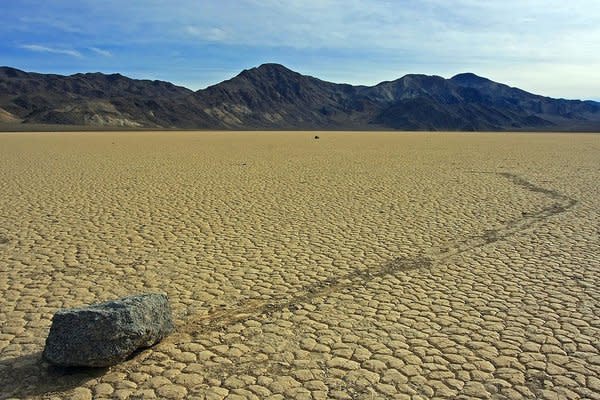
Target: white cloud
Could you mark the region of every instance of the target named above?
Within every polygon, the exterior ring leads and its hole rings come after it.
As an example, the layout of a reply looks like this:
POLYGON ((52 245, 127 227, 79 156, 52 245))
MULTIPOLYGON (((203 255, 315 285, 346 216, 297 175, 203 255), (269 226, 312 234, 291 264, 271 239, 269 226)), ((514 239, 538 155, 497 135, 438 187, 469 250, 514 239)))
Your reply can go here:
POLYGON ((75 50, 50 47, 45 46, 36 44, 26 44, 18 47, 28 50, 36 52, 42 52, 49 53, 66 55, 74 57, 82 57, 81 53, 75 50))
POLYGON ((185 33, 191 36, 197 37, 204 40, 214 42, 219 42, 226 41, 228 36, 226 31, 222 29, 217 27, 205 28, 201 28, 194 26, 187 26, 183 28, 185 33))
POLYGON ((102 49, 95 47, 91 47, 88 49, 92 51, 95 53, 105 57, 112 57, 112 53, 110 51, 102 49))

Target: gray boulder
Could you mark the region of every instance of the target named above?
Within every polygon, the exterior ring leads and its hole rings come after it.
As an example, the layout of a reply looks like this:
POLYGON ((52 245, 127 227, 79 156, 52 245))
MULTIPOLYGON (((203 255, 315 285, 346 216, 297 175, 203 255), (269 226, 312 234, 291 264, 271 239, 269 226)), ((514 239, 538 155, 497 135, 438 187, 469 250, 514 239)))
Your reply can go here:
POLYGON ((107 367, 123 361, 138 349, 152 346, 174 331, 170 307, 166 294, 142 294, 81 308, 63 309, 55 313, 45 347, 43 357, 50 363, 61 366, 107 367))

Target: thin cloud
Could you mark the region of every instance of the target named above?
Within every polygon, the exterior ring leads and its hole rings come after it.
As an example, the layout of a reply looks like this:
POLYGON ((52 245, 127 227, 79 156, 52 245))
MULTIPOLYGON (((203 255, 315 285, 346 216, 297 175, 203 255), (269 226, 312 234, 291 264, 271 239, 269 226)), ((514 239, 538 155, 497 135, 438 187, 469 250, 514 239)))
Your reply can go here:
POLYGON ((106 57, 112 57, 112 53, 110 51, 102 49, 95 47, 91 47, 88 49, 99 55, 106 57))
POLYGON ((184 32, 189 35, 203 39, 209 41, 219 42, 224 41, 228 38, 227 32, 221 28, 213 27, 208 29, 204 28, 200 28, 193 26, 187 26, 184 28, 184 32))
POLYGON ((81 53, 75 50, 68 49, 64 49, 49 47, 41 45, 33 44, 27 44, 19 46, 19 47, 30 51, 48 53, 59 54, 66 55, 74 57, 82 57, 81 53))
POLYGON ((42 27, 46 27, 51 29, 69 33, 74 33, 78 34, 84 32, 80 28, 70 24, 57 18, 37 17, 24 16, 19 19, 22 27, 29 28, 33 30, 38 30, 42 27))

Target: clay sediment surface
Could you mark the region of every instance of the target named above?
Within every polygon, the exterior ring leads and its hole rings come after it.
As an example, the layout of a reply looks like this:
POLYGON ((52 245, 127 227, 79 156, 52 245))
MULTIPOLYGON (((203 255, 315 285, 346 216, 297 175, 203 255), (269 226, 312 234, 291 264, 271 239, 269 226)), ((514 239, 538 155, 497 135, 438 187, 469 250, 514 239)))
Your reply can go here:
POLYGON ((600 399, 600 270, 600 186, 600 134, 331 133, 316 132, 89 132, 85 133, 0 134, 0 398, 121 398, 275 399, 578 398, 600 399), (91 370, 51 368, 40 357, 53 313, 64 307, 76 307, 143 292, 167 292, 178 329, 163 342, 110 369, 91 370))

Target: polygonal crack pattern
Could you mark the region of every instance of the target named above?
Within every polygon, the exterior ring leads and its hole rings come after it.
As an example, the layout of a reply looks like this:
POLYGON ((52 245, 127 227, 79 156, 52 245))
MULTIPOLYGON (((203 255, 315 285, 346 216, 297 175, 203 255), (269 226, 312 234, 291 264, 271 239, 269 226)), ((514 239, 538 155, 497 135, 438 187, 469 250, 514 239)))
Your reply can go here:
POLYGON ((598 189, 600 136, 571 134, 321 133, 289 133, 140 132, 0 135, 0 398, 215 399, 394 399, 458 398, 531 399, 600 399, 599 308, 600 222, 598 189), (167 291, 177 322, 177 332, 156 346, 109 370, 68 370, 49 367, 39 357, 55 310, 149 291, 167 291))

